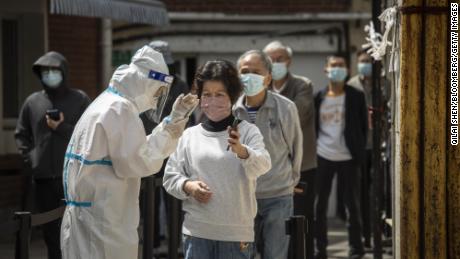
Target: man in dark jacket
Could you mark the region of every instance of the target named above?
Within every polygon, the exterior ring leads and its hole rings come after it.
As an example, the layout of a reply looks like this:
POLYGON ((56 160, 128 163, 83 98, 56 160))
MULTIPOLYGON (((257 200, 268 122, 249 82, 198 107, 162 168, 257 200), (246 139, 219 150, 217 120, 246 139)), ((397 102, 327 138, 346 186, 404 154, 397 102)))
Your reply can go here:
POLYGON ((315 180, 315 173, 317 165, 316 144, 315 117, 313 91, 313 84, 308 78, 292 74, 289 70, 292 60, 292 52, 291 48, 278 41, 273 41, 264 48, 264 52, 270 57, 273 63, 272 70, 272 79, 271 90, 286 97, 295 103, 297 108, 303 135, 303 152, 300 181, 306 184, 302 191, 294 196, 294 211, 295 215, 304 215, 306 219, 305 226, 305 230, 306 259, 313 259, 314 246, 313 223, 314 218, 315 180))
MULTIPOLYGON (((35 188, 34 198, 36 210, 43 212, 59 207, 64 196, 62 188, 62 174, 64 157, 66 149, 75 125, 91 101, 83 91, 68 88, 66 82, 68 78, 67 61, 61 54, 51 51, 38 59, 33 66, 33 71, 39 78, 43 86, 43 90, 31 94, 25 101, 20 113, 15 132, 16 143, 25 163, 26 168, 32 172, 32 177, 35 188)), ((61 258, 60 245, 60 219, 47 224, 43 227, 45 242, 47 246, 49 259, 61 258)))
POLYGON ((348 213, 348 228, 350 251, 350 258, 361 258, 364 252, 361 239, 362 229, 360 217, 360 166, 365 156, 365 148, 367 137, 368 124, 367 119, 367 109, 364 94, 360 91, 344 83, 348 73, 345 58, 335 55, 328 58, 325 71, 329 79, 329 85, 318 93, 315 98, 317 142, 318 163, 316 184, 317 188, 316 218, 316 258, 327 258, 326 248, 328 243, 327 236, 327 212, 329 196, 334 175, 337 171, 338 177, 338 184, 342 185, 344 203, 348 213))

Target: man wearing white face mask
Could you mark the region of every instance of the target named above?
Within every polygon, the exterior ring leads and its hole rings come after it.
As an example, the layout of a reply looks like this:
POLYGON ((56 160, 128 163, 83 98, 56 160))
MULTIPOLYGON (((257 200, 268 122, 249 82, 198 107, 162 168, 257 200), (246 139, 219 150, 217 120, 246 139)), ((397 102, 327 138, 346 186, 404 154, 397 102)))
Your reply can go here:
POLYGON ((351 78, 347 83, 364 93, 368 110, 368 122, 369 128, 366 146, 366 156, 363 162, 362 168, 361 189, 361 209, 363 228, 364 243, 367 248, 371 246, 370 212, 370 186, 372 154, 372 122, 371 118, 372 114, 372 59, 365 49, 357 52, 358 65, 357 66, 358 74, 351 78))
MULTIPOLYGON (((33 65, 33 71, 40 80, 43 87, 42 91, 36 92, 29 96, 24 103, 19 116, 15 133, 16 143, 23 158, 26 169, 31 171, 36 193, 31 195, 34 199, 34 203, 38 212, 45 212, 59 207, 63 198, 62 181, 62 170, 65 151, 75 125, 91 101, 84 92, 67 87, 68 73, 68 64, 64 56, 56 52, 52 51, 39 58, 33 65)), ((48 250, 48 258, 61 258, 59 241, 60 221, 56 220, 43 226, 45 242, 48 250)))
POLYGON ((272 163, 272 169, 257 180, 256 198, 258 211, 255 221, 255 240, 263 259, 272 259, 287 258, 288 254, 289 239, 285 231, 285 222, 293 213, 293 201, 294 187, 299 183, 302 158, 302 131, 300 125, 298 113, 295 103, 280 95, 267 90, 272 78, 271 73, 271 60, 264 52, 257 50, 251 50, 240 56, 237 64, 241 79, 244 85, 244 95, 240 97, 234 106, 234 113, 239 119, 243 119, 255 124, 260 130, 264 138, 265 146, 270 155, 272 163))
POLYGON ((360 213, 360 167, 365 155, 365 147, 368 127, 367 120, 367 109, 363 92, 344 83, 348 73, 345 57, 334 55, 327 58, 325 72, 329 80, 328 86, 321 90, 315 97, 318 163, 316 183, 317 189, 317 199, 315 211, 316 258, 327 258, 327 212, 329 196, 334 175, 338 174, 338 184, 343 186, 341 195, 344 201, 348 217, 349 250, 350 258, 361 258, 364 253, 361 238, 362 231, 360 213))
POLYGON ((270 88, 275 92, 287 97, 295 103, 299 113, 299 117, 303 135, 303 154, 301 170, 301 182, 306 184, 304 189, 298 189, 304 192, 294 195, 294 210, 296 215, 304 215, 306 219, 305 230, 306 235, 305 239, 306 247, 306 258, 309 259, 313 258, 314 242, 313 232, 311 232, 314 215, 314 205, 315 191, 314 189, 315 171, 317 163, 316 152, 316 139, 314 115, 313 84, 308 78, 292 74, 288 71, 292 61, 293 52, 291 48, 278 41, 273 41, 264 48, 264 52, 270 57, 273 63, 272 72, 272 76, 273 80, 270 88))
POLYGON ((159 172, 164 160, 174 151, 190 115, 198 103, 197 97, 193 95, 179 96, 173 105, 171 112, 147 137, 139 114, 150 109, 156 110, 151 115, 154 120, 161 118, 162 110, 167 97, 172 78, 168 73, 168 69, 161 54, 147 45, 136 52, 129 65, 122 65, 116 69, 106 90, 98 96, 85 112, 76 126, 66 152, 63 173, 64 194, 67 206, 63 218, 61 230, 61 245, 64 259, 80 258, 117 259, 137 258, 138 248, 139 200, 140 178, 159 172))
MULTIPOLYGON (((359 90, 364 92, 367 106, 372 106, 372 57, 364 50, 362 50, 357 53, 358 64, 357 65, 358 74, 351 78, 347 83, 352 86, 359 90)), ((368 142, 369 146, 372 143, 368 142)))
MULTIPOLYGON (((372 130, 372 122, 373 106, 372 93, 373 89, 372 80, 372 58, 368 52, 368 49, 364 49, 357 52, 357 59, 358 63, 357 66, 358 74, 351 78, 347 83, 348 84, 363 92, 365 96, 366 104, 368 108, 368 134, 366 146, 366 156, 363 162, 362 168, 361 195, 361 202, 363 229, 364 243, 366 247, 371 247, 370 202, 372 158, 372 152, 373 146, 372 139, 373 135, 372 130)), ((386 88, 385 80, 382 80, 381 87, 382 99, 384 104, 387 102, 390 96, 390 88, 386 88)))

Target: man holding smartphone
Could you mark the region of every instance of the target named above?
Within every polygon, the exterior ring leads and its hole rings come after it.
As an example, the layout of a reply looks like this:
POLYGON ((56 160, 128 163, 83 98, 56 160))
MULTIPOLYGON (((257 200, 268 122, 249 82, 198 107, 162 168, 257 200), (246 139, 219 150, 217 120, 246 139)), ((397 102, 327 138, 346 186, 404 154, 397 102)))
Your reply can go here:
MULTIPOLYGON (((69 88, 67 84, 68 74, 68 64, 66 58, 59 53, 52 51, 37 59, 33 66, 33 71, 38 77, 42 85, 43 89, 32 94, 25 100, 20 113, 15 132, 16 143, 23 158, 26 170, 31 171, 35 192, 30 196, 34 198, 33 204, 37 212, 45 212, 59 207, 64 196, 62 188, 62 171, 65 152, 75 125, 91 101, 83 91, 69 88)), ((49 259, 61 258, 60 243, 60 219, 44 225, 44 238, 47 246, 49 259)))

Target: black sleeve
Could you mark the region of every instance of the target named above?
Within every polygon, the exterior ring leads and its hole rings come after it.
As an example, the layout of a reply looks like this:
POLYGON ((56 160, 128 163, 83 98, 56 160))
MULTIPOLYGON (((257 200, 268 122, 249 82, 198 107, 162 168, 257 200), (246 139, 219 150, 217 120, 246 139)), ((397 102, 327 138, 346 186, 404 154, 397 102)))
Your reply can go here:
POLYGON ((30 120, 30 116, 29 111, 28 102, 26 101, 21 109, 17 123, 15 131, 15 140, 19 151, 26 165, 30 165, 30 159, 29 155, 30 151, 34 148, 33 137, 30 120))
POLYGON ((369 130, 368 121, 368 110, 363 92, 356 92, 358 93, 357 97, 359 98, 359 102, 357 102, 361 105, 358 108, 360 109, 359 112, 361 119, 362 122, 361 127, 362 132, 365 137, 366 141, 367 140, 368 128, 369 130))
POLYGON ((80 118, 81 116, 89 105, 90 105, 91 101, 91 99, 85 94, 83 94, 83 100, 80 110, 80 118))
POLYGON ((319 125, 320 127, 319 122, 320 104, 321 100, 321 91, 318 91, 314 98, 314 102, 315 118, 315 126, 316 136, 318 139, 319 125))
POLYGON ((72 133, 75 126, 65 121, 63 121, 63 122, 59 124, 55 131, 59 134, 67 139, 70 139, 72 133))
POLYGON ((58 126, 55 131, 62 136, 67 139, 70 139, 73 132, 75 126, 81 116, 89 105, 90 104, 90 100, 88 96, 84 93, 80 93, 82 98, 81 104, 79 107, 78 117, 73 120, 75 122, 69 122, 65 120, 60 124, 58 126))

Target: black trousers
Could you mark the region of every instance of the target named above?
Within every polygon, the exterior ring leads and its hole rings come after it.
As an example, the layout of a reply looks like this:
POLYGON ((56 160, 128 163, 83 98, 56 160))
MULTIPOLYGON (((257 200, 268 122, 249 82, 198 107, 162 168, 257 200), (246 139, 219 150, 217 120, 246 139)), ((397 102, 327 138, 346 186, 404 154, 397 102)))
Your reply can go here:
POLYGON ((154 230, 155 234, 154 235, 154 243, 153 247, 156 248, 160 247, 162 238, 160 234, 160 210, 161 200, 163 200, 165 207, 166 212, 168 237, 169 239, 173 234, 176 236, 176 240, 181 240, 181 224, 183 220, 182 215, 181 205, 181 201, 172 196, 168 193, 166 191, 163 187, 156 187, 155 190, 155 202, 154 207, 155 205, 154 230), (173 213, 172 210, 174 209, 178 210, 178 218, 172 218, 173 213), (177 220, 174 222, 176 228, 174 233, 171 232, 171 228, 173 223, 172 220, 177 220), (178 206, 175 209, 174 206, 178 206))
POLYGON ((351 161, 342 161, 338 162, 330 161, 318 156, 318 164, 316 182, 317 199, 315 209, 315 226, 317 257, 322 258, 326 258, 327 254, 326 250, 328 245, 327 230, 327 213, 329 196, 334 175, 337 173, 338 177, 338 183, 342 184, 342 194, 347 213, 347 223, 350 251, 350 255, 359 255, 363 254, 363 246, 361 238, 362 233, 360 203, 360 165, 351 161))
POLYGON ((370 247, 371 233, 371 209, 370 204, 371 190, 372 168, 372 150, 366 150, 366 160, 362 165, 361 188, 361 215, 363 231, 363 235, 365 242, 366 246, 370 247))
POLYGON ((316 169, 311 169, 300 173, 301 177, 300 181, 305 183, 306 185, 305 189, 303 194, 299 195, 299 194, 294 195, 294 215, 304 215, 306 220, 305 225, 305 237, 306 259, 314 259, 314 234, 313 230, 314 212, 315 190, 315 185, 316 169))
MULTIPOLYGON (((153 247, 156 248, 160 247, 161 243, 160 226, 160 211, 161 201, 163 200, 165 206, 166 212, 168 232, 168 238, 170 238, 174 235, 176 241, 180 242, 182 233, 181 228, 183 220, 183 216, 181 208, 182 203, 174 197, 167 193, 163 186, 156 186, 155 190, 154 219, 154 243, 153 247), (179 218, 173 217, 173 210, 178 210, 179 215, 175 215, 179 218), (176 220, 176 223, 171 221, 176 220), (172 229, 174 223, 174 228, 172 229)), ((163 178, 165 167, 167 163, 167 158, 163 164, 161 169, 155 176, 156 178, 160 177, 163 178)))
MULTIPOLYGON (((64 198, 63 189, 63 185, 61 177, 56 179, 37 179, 34 181, 35 187, 35 204, 36 210, 40 213, 49 211, 57 208, 62 205, 62 201, 60 201, 64 198)), ((48 253, 48 259, 61 259, 62 257, 60 247, 60 233, 61 219, 59 219, 48 223, 42 226, 43 230, 44 240, 47 247, 48 253)))

